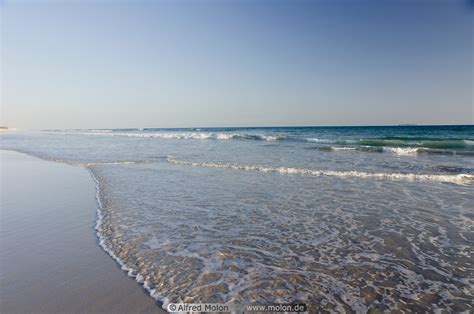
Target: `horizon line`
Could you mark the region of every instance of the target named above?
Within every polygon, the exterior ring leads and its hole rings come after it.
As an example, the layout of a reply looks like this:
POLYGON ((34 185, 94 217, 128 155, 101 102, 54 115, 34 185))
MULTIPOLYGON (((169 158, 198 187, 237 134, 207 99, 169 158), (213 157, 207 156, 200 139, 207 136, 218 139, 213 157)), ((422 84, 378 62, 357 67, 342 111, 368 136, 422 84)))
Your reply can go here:
MULTIPOLYGON (((468 124, 411 124, 407 123, 405 124, 395 124, 351 125, 281 125, 257 126, 201 126, 179 127, 119 127, 105 128, 101 127, 79 128, 19 128, 11 127, 12 129, 28 131, 60 130, 90 130, 94 129, 101 130, 117 130, 121 129, 125 130, 128 129, 132 130, 147 129, 177 129, 175 130, 184 129, 233 129, 270 128, 304 128, 345 127, 355 127, 353 128, 362 127, 427 127, 434 126, 440 127, 447 126, 445 127, 454 126, 474 126, 474 123, 468 124)), ((6 127, 9 129, 10 127, 6 127)))

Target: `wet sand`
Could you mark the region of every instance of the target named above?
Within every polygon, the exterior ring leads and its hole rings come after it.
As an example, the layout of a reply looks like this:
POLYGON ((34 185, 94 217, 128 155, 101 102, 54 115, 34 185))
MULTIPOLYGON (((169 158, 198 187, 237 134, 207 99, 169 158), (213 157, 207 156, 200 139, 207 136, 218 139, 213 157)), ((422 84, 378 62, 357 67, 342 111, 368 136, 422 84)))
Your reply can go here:
POLYGON ((96 216, 97 205, 95 197, 95 185, 87 170, 78 167, 42 160, 16 152, 0 150, 1 177, 0 188, 0 201, 1 205, 0 218, 0 313, 62 313, 66 312, 109 313, 154 313, 163 312, 158 304, 132 279, 127 276, 118 266, 98 245, 94 228, 96 216))

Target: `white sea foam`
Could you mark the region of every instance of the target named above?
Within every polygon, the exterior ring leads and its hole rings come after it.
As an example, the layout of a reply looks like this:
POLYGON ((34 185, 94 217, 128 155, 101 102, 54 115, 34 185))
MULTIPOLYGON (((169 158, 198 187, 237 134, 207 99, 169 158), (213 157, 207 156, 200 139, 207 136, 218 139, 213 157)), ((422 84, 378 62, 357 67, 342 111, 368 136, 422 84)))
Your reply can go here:
POLYGON ((320 143, 327 144, 336 143, 337 141, 329 139, 319 138, 305 138, 306 143, 307 142, 314 143, 320 143))
POLYGON ((347 147, 341 146, 343 147, 339 147, 335 146, 337 147, 331 147, 331 150, 336 151, 355 151, 356 149, 356 147, 347 147))
POLYGON ((386 180, 409 181, 425 181, 457 184, 462 185, 471 183, 474 179, 474 175, 465 174, 449 175, 425 174, 401 173, 372 173, 357 171, 344 171, 322 170, 318 170, 302 168, 288 167, 276 167, 253 165, 247 165, 227 163, 199 162, 180 160, 171 157, 168 158, 168 162, 180 165, 185 165, 198 167, 213 168, 227 169, 258 172, 269 173, 278 173, 284 175, 292 175, 313 176, 317 177, 322 176, 327 176, 345 178, 356 178, 386 180))
POLYGON ((404 156, 412 156, 416 155, 425 149, 420 148, 398 147, 382 147, 360 146, 331 146, 330 149, 331 151, 342 152, 351 152, 355 151, 362 152, 384 152, 404 156))
POLYGON ((355 152, 353 151, 362 152, 384 152, 397 155, 404 156, 414 156, 421 152, 426 151, 425 149, 421 148, 399 147, 383 147, 361 146, 332 146, 328 148, 332 151, 339 152, 355 152))
POLYGON ((382 149, 386 152, 392 153, 398 155, 416 155, 423 150, 419 148, 400 147, 385 147, 382 149))

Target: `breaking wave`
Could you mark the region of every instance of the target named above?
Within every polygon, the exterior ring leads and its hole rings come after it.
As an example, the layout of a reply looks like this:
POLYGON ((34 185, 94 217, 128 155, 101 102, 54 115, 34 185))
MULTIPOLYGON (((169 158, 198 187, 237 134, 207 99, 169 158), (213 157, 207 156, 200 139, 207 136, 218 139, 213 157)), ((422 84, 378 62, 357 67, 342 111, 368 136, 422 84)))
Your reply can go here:
POLYGON ((276 167, 253 165, 247 165, 227 163, 201 162, 196 162, 176 159, 169 156, 168 162, 175 164, 209 168, 215 168, 257 172, 270 173, 278 173, 284 175, 291 175, 312 176, 316 177, 325 176, 344 178, 354 178, 386 180, 409 181, 424 181, 456 184, 461 185, 471 184, 474 179, 474 175, 464 174, 450 175, 428 174, 398 173, 373 173, 357 171, 316 170, 312 169, 289 167, 276 167))
POLYGON ((315 143, 325 145, 335 144, 337 146, 330 148, 321 147, 322 150, 344 151, 355 151, 380 152, 384 151, 400 155, 414 155, 421 152, 434 153, 446 153, 455 151, 461 153, 470 153, 474 152, 474 140, 470 139, 461 139, 418 137, 410 137, 352 138, 318 137, 305 136, 304 134, 297 134, 289 132, 252 132, 252 130, 246 132, 212 129, 166 130, 143 129, 101 129, 79 130, 46 130, 43 132, 67 135, 107 136, 166 139, 222 140, 288 141, 303 143, 315 143))
POLYGON ((112 136, 131 137, 146 138, 169 139, 192 139, 205 140, 209 139, 220 140, 252 140, 275 141, 286 140, 288 136, 282 135, 268 135, 244 133, 224 133, 202 132, 136 132, 112 132, 104 130, 99 131, 95 130, 94 132, 62 132, 59 134, 70 135, 106 136, 112 136))
POLYGON ((366 146, 317 146, 315 147, 310 147, 310 149, 317 149, 322 151, 343 152, 357 152, 380 153, 388 153, 401 156, 415 156, 421 154, 444 155, 449 155, 453 156, 458 155, 474 156, 474 151, 470 150, 461 150, 439 149, 433 149, 421 147, 388 147, 366 146))
POLYGON ((396 147, 420 147, 438 149, 464 149, 468 148, 472 145, 472 141, 468 140, 459 139, 427 140, 400 139, 396 138, 384 139, 379 139, 362 139, 355 144, 360 145, 373 146, 396 147))

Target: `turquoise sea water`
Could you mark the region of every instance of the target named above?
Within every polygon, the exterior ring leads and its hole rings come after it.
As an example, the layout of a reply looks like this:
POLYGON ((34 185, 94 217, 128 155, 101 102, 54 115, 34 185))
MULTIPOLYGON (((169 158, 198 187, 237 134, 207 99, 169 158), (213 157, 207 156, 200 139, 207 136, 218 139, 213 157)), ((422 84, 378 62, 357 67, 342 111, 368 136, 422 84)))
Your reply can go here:
POLYGON ((1 148, 22 151, 42 158, 81 165, 88 168, 98 183, 101 210, 97 228, 103 247, 123 264, 130 274, 143 283, 152 296, 162 301, 259 303, 274 302, 305 302, 313 305, 312 309, 367 311, 371 309, 409 309, 419 311, 441 309, 460 311, 473 309, 474 285, 473 249, 474 232, 474 126, 397 126, 393 127, 319 127, 241 128, 49 130, 0 134, 1 148))

